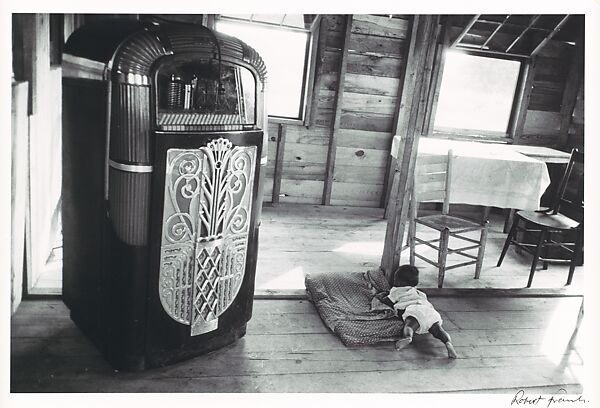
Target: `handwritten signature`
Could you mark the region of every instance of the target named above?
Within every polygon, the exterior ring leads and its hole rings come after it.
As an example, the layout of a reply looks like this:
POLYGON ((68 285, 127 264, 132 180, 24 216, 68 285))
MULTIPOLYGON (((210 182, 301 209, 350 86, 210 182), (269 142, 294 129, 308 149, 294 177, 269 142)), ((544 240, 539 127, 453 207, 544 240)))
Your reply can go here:
POLYGON ((541 405, 546 404, 546 408, 556 403, 561 404, 585 403, 589 402, 580 395, 576 397, 566 396, 567 392, 564 388, 560 388, 557 392, 549 396, 544 396, 540 395, 533 397, 526 395, 524 390, 520 390, 516 393, 511 402, 511 405, 537 405, 541 403, 541 405))

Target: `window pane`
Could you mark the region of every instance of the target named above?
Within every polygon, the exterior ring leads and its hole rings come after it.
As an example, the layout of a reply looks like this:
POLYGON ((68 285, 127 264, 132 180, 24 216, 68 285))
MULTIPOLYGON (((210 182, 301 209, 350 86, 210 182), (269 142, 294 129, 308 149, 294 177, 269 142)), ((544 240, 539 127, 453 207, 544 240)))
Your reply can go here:
POLYGON ((255 49, 264 60, 267 70, 267 111, 269 115, 293 118, 299 118, 302 100, 303 81, 308 33, 298 32, 280 29, 227 21, 218 21, 216 26, 217 30, 229 35, 235 36, 255 49))
POLYGON ((434 129, 449 128, 503 132, 507 131, 520 69, 520 62, 518 61, 476 56, 449 51, 446 57, 434 125, 434 129))

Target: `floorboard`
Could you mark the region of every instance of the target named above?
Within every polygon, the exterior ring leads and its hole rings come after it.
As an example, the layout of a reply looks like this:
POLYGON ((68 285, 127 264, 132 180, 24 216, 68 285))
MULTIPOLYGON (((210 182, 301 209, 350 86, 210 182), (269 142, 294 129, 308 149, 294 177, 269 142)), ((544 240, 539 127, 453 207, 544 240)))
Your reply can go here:
MULTIPOLYGON (((293 290, 304 289, 304 278, 305 274, 359 272, 379 267, 381 260, 386 224, 381 209, 350 207, 330 207, 314 205, 297 205, 287 204, 264 208, 260 234, 258 262, 256 276, 256 286, 258 290, 293 290)), ((509 250, 501 267, 495 267, 507 234, 503 232, 504 216, 498 212, 491 212, 490 223, 485 255, 480 278, 474 279, 475 266, 463 267, 447 271, 443 288, 502 289, 526 288, 532 258, 527 254, 517 253, 513 248, 509 250)), ((531 290, 565 288, 569 266, 552 264, 547 270, 541 270, 541 264, 536 272, 531 290)), ((437 269, 417 258, 416 264, 420 269, 420 288, 437 288, 437 269)), ((583 267, 577 267, 572 284, 568 288, 570 293, 582 294, 584 285, 583 267)), ((408 248, 402 252, 401 263, 408 263, 408 248)), ((427 236, 423 227, 419 226, 419 234, 427 236)), ((448 262, 452 264, 455 259, 451 255, 448 262)), ((433 249, 423 252, 431 256, 433 249)), ((478 210, 474 206, 473 211, 476 216, 478 210)))
POLYGON ((69 319, 68 310, 60 300, 25 300, 11 319, 11 392, 127 392, 190 392, 213 393, 249 392, 272 393, 439 393, 444 392, 513 394, 519 389, 550 393, 562 387, 573 393, 583 393, 583 346, 580 341, 584 326, 579 314, 582 297, 522 298, 472 298, 432 297, 432 301, 441 312, 460 358, 454 360, 447 359, 444 346, 430 335, 415 336, 414 343, 401 351, 396 351, 392 342, 366 347, 346 347, 323 324, 311 303, 305 300, 255 300, 253 315, 246 335, 236 343, 211 353, 174 365, 137 373, 115 372, 105 361, 92 344, 69 319))

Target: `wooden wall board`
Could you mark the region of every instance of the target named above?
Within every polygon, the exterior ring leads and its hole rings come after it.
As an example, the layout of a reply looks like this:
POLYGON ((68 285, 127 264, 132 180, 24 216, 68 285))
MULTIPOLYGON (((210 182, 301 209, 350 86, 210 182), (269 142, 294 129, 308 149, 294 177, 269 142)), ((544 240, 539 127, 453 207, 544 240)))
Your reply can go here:
POLYGON ((547 111, 554 112, 560 111, 563 92, 564 87, 564 83, 551 81, 539 81, 534 79, 533 88, 530 99, 529 110, 547 111))
POLYGON ((338 147, 351 147, 380 150, 389 151, 391 147, 393 136, 391 132, 385 132, 349 129, 341 129, 338 138, 338 147))
POLYGON ((323 181, 313 180, 294 180, 284 177, 282 180, 280 194, 280 203, 301 203, 318 204, 320 203, 323 189, 323 181))
MULTIPOLYGON (((352 206, 370 208, 378 208, 378 201, 374 200, 360 200, 359 198, 355 197, 339 199, 332 197, 331 200, 331 206, 352 206)), ((379 267, 375 261, 364 266, 368 269, 373 268, 379 267)))
POLYGON ((337 75, 338 70, 341 59, 341 50, 325 49, 323 53, 322 62, 322 69, 324 74, 333 74, 337 75))
POLYGON ((396 97, 398 93, 399 79, 390 77, 377 77, 369 75, 350 73, 346 73, 344 88, 345 92, 360 94, 378 95, 390 97, 396 97))
POLYGON ((394 118, 392 115, 386 115, 369 113, 355 112, 342 112, 341 119, 341 128, 346 129, 365 130, 379 132, 391 132, 394 118))
POLYGON ((382 185, 378 185, 361 183, 355 183, 335 182, 332 188, 332 200, 355 202, 353 201, 360 202, 370 203, 370 206, 377 206, 380 200, 380 197, 383 189, 382 185))
MULTIPOLYGON (((336 152, 336 162, 342 165, 358 167, 379 167, 384 168, 387 164, 387 158, 390 153, 384 150, 368 149, 352 147, 346 147, 338 146, 336 152)), ((383 179, 379 181, 383 185, 383 179)))
POLYGON ((393 115, 397 101, 396 97, 376 95, 372 95, 350 92, 345 92, 342 106, 343 112, 352 112, 369 113, 381 115, 393 115))
POLYGON ((337 96, 337 91, 319 89, 315 96, 315 101, 317 105, 318 109, 322 109, 333 110, 335 105, 335 101, 337 96))
POLYGON ((316 180, 323 181, 324 177, 325 163, 308 163, 300 161, 292 162, 288 161, 283 164, 284 177, 288 179, 295 180, 316 180))
POLYGON ((559 112, 549 112, 532 110, 528 110, 525 120, 523 134, 544 134, 553 135, 559 132, 560 130, 561 117, 559 112))
POLYGON ((331 36, 331 32, 342 32, 344 28, 344 20, 346 16, 341 14, 337 15, 330 14, 322 15, 326 29, 329 33, 327 34, 331 36))
POLYGON ((398 78, 400 77, 405 61, 401 58, 396 58, 378 55, 368 55, 353 53, 349 53, 347 71, 349 73, 398 78))
POLYGON ((287 142, 292 143, 307 144, 324 146, 328 144, 328 140, 330 132, 330 129, 326 127, 316 126, 312 126, 309 128, 299 125, 286 125, 286 138, 287 142))
POLYGON ((326 163, 327 152, 322 145, 318 145, 298 143, 288 142, 286 145, 286 150, 283 163, 285 168, 289 162, 308 164, 313 163, 323 164, 326 163))
POLYGON ((314 124, 317 126, 330 128, 333 122, 333 116, 334 114, 333 109, 318 108, 314 117, 314 124))
POLYGON ((569 69, 569 60, 565 59, 548 57, 537 57, 540 63, 536 68, 534 80, 547 81, 564 82, 567 77, 569 69))
POLYGON ((405 39, 380 37, 368 35, 354 34, 350 38, 348 48, 350 52, 355 53, 373 55, 379 55, 389 57, 402 58, 405 52, 405 48, 407 45, 405 39))
POLYGON ((367 167, 363 166, 358 167, 353 165, 348 165, 338 162, 334 174, 334 182, 360 183, 378 185, 382 185, 385 172, 385 167, 381 167, 371 166, 367 167))
POLYGON ((361 14, 355 14, 352 29, 352 33, 374 36, 378 36, 402 39, 405 39, 408 35, 408 31, 410 27, 410 22, 406 19, 401 19, 378 16, 361 14))
POLYGON ((321 81, 319 87, 315 90, 322 92, 323 90, 334 91, 337 89, 338 73, 329 71, 325 72, 321 75, 321 81))

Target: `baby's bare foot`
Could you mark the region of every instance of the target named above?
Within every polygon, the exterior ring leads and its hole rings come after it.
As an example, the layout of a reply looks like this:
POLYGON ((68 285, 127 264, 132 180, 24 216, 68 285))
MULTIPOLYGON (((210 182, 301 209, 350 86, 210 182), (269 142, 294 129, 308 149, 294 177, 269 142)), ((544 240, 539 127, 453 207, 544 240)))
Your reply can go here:
POLYGON ((404 348, 409 344, 412 342, 412 337, 403 337, 396 342, 396 349, 399 350, 403 349, 404 348))

